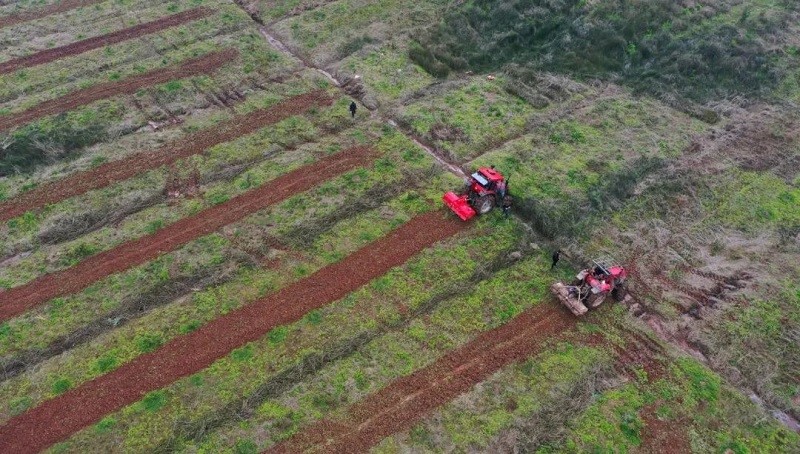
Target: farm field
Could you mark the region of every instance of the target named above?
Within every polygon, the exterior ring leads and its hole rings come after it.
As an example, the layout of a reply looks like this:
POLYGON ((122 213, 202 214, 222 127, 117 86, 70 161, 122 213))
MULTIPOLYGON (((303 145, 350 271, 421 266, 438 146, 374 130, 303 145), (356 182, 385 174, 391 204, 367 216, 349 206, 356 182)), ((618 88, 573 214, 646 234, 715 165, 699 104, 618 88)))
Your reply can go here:
POLYGON ((622 1, 580 2, 353 0, 23 0, 0 3, 0 420, 0 453, 172 452, 203 453, 313 452, 564 452, 703 453, 800 452, 800 19, 800 7, 782 0, 655 1, 639 10, 622 1), (608 258, 628 269, 628 296, 576 317, 550 293, 551 283, 566 282, 598 258, 608 258), (461 191, 465 176, 483 165, 503 172, 514 200, 508 217, 497 209, 463 223, 441 201, 445 191, 461 191), (551 253, 561 249, 561 261, 551 267, 551 253))

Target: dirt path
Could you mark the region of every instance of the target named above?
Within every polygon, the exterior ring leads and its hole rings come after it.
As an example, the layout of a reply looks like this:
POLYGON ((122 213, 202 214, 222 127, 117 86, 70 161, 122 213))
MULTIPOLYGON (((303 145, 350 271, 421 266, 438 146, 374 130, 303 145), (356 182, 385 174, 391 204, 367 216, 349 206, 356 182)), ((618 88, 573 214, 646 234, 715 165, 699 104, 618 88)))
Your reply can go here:
POLYGON ((155 70, 116 82, 106 82, 84 89, 79 90, 64 96, 41 103, 21 112, 0 116, 0 131, 4 131, 9 129, 43 117, 60 113, 101 100, 124 94, 132 94, 142 88, 198 74, 204 74, 214 72, 222 65, 233 60, 239 55, 237 49, 226 49, 221 51, 210 53, 201 57, 188 60, 180 64, 155 70))
POLYGON ((416 422, 432 411, 467 391, 501 368, 513 362, 519 361, 541 351, 544 341, 576 325, 577 319, 565 310, 550 303, 542 303, 502 326, 483 333, 469 343, 446 355, 427 367, 405 377, 401 378, 349 408, 345 421, 323 420, 310 426, 287 441, 273 448, 272 452, 302 452, 311 450, 329 452, 365 452, 384 438, 396 432, 409 429, 416 422))
POLYGON ((201 7, 188 10, 172 15, 107 34, 75 42, 67 45, 41 51, 28 56, 13 59, 0 64, 0 75, 9 73, 20 69, 45 64, 63 58, 80 54, 92 50, 115 44, 141 36, 154 33, 211 15, 214 11, 210 9, 201 7))
POLYGON ((315 91, 287 99, 272 107, 255 111, 248 114, 236 117, 221 124, 192 134, 184 138, 170 142, 154 150, 140 153, 120 160, 107 163, 93 169, 76 173, 56 181, 42 185, 0 204, 0 223, 22 214, 62 200, 130 178, 140 173, 176 162, 176 161, 199 153, 218 144, 229 141, 248 134, 292 116, 300 114, 311 108, 329 105, 333 102, 323 91, 315 91))
MULTIPOLYGON (((324 268, 309 277, 244 307, 212 321, 192 333, 176 338, 154 352, 140 356, 116 370, 84 384, 42 404, 12 419, 0 429, 0 452, 26 453, 39 451, 68 437, 73 433, 99 420, 104 416, 139 400, 148 392, 166 386, 178 379, 203 369, 232 350, 262 337, 274 327, 298 320, 308 312, 341 298, 404 262, 424 249, 463 230, 466 225, 453 217, 437 212, 418 216, 392 232, 361 249, 337 263, 324 268)), ((531 343, 524 340, 519 345, 531 343)))
POLYGON ((105 0, 63 0, 47 6, 43 8, 16 13, 0 18, 0 27, 7 27, 61 13, 74 9, 99 3, 105 0))
POLYGON ((192 240, 211 233, 226 225, 241 219, 248 215, 300 193, 347 171, 370 163, 378 155, 369 147, 356 147, 325 157, 314 163, 290 172, 221 204, 206 209, 192 216, 184 218, 152 234, 125 243, 91 257, 68 269, 42 276, 28 283, 0 293, 0 321, 5 321, 53 298, 81 291, 96 281, 147 262, 176 249, 192 240))

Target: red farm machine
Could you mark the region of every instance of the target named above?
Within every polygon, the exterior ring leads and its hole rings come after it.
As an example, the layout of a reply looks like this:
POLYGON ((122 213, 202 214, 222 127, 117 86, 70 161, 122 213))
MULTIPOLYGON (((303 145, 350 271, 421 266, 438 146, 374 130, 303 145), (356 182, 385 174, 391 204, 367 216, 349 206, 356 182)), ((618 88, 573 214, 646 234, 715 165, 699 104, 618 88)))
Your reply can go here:
POLYGON ((466 191, 462 194, 458 195, 451 191, 444 194, 443 200, 458 217, 466 221, 477 215, 486 214, 501 202, 507 191, 507 182, 503 175, 493 167, 482 167, 472 174, 467 185, 466 191))
POLYGON ((625 282, 628 274, 626 269, 618 265, 610 265, 604 261, 593 261, 594 266, 583 270, 577 274, 575 281, 570 285, 566 285, 560 282, 551 285, 551 292, 576 316, 584 315, 590 308, 595 308, 601 305, 609 292, 616 301, 622 301, 626 294, 625 282))

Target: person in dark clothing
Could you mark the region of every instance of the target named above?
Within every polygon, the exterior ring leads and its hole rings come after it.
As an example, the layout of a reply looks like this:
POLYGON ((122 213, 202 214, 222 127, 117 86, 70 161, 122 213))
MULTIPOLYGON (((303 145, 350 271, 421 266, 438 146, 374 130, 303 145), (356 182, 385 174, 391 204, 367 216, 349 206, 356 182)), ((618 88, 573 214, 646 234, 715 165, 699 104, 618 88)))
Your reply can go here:
POLYGON ((552 261, 551 270, 555 267, 560 258, 561 251, 560 250, 555 251, 552 256, 552 261))
POLYGON ((512 199, 510 195, 506 194, 503 198, 501 208, 502 206, 502 211, 504 216, 507 218, 509 215, 510 209, 512 205, 512 199))
POLYGON ((354 118, 356 113, 357 107, 356 103, 353 101, 352 101, 349 107, 349 109, 351 113, 351 117, 353 117, 354 118))

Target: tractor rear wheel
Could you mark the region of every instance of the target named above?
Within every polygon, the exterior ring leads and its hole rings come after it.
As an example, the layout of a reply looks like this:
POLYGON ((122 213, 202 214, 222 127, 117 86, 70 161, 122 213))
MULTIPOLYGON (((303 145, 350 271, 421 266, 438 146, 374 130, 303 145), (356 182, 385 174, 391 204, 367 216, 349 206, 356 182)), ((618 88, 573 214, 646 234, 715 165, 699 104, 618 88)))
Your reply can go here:
POLYGON ((482 215, 487 213, 493 209, 495 204, 495 201, 493 196, 487 194, 478 198, 475 202, 474 208, 478 214, 482 215))

